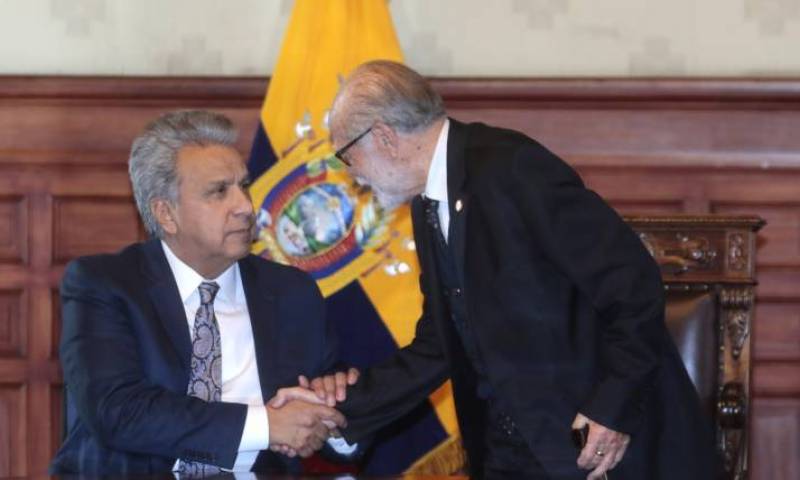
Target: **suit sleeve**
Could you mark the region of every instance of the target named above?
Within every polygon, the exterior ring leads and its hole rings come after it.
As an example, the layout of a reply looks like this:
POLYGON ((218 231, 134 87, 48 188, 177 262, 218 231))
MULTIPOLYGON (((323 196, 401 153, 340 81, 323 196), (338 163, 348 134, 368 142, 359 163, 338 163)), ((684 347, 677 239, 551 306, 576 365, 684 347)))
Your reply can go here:
POLYGON ((651 389, 659 367, 664 305, 661 277, 657 266, 635 233, 597 194, 585 188, 579 178, 566 164, 544 149, 522 150, 514 157, 513 174, 507 178, 512 184, 509 189, 532 238, 539 242, 549 258, 577 287, 581 294, 589 299, 601 324, 595 331, 600 332, 600 360, 604 375, 580 409, 581 413, 601 424, 618 431, 633 433, 640 423, 644 398, 651 389))
POLYGON ((379 429, 413 409, 448 378, 448 368, 442 349, 441 343, 432 320, 428 314, 427 290, 421 275, 420 282, 425 300, 423 300, 423 313, 416 326, 415 336, 411 343, 398 351, 388 359, 364 371, 356 384, 348 389, 347 400, 338 407, 348 420, 348 426, 342 433, 350 444, 369 437, 379 429))
POLYGON ((215 464, 224 467, 233 467, 247 412, 246 405, 221 402, 208 403, 180 392, 171 391, 150 382, 144 374, 134 327, 128 320, 125 309, 129 308, 114 291, 112 283, 96 273, 79 259, 68 266, 62 282, 63 328, 60 355, 68 391, 80 418, 99 442, 108 447, 116 450, 178 458, 215 464))

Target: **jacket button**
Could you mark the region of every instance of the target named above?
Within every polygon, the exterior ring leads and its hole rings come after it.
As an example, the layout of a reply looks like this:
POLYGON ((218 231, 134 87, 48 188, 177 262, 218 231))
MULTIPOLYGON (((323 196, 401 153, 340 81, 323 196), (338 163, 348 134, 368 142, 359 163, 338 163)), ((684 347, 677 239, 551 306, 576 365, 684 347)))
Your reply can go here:
POLYGON ((453 289, 453 295, 456 297, 460 297, 462 293, 462 291, 460 288, 457 288, 453 289))

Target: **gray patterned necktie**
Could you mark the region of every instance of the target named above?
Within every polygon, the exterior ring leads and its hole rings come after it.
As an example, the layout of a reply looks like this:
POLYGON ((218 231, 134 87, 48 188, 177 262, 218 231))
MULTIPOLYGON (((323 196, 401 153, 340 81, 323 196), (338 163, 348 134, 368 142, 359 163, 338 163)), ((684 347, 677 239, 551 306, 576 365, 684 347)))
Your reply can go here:
MULTIPOLYGON (((221 352, 220 333, 214 310, 213 303, 215 296, 219 289, 219 285, 214 282, 203 282, 198 288, 201 301, 195 317, 193 332, 191 366, 191 370, 187 394, 209 402, 216 402, 221 401, 222 384, 221 377, 221 352)), ((181 460, 179 467, 179 471, 182 476, 197 477, 219 474, 221 470, 216 466, 181 460)))

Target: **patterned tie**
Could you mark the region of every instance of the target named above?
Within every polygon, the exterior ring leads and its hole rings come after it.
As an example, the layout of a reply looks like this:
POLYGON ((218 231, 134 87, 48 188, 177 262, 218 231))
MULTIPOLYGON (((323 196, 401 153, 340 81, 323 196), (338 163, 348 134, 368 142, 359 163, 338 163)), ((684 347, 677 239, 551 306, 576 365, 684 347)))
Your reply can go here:
MULTIPOLYGON (((214 282, 203 282, 198 288, 201 301, 195 317, 192 346, 191 371, 188 387, 188 395, 201 399, 207 402, 217 402, 221 400, 221 348, 219 327, 214 312, 213 303, 215 296, 219 289, 219 285, 214 282)), ((182 476, 193 477, 200 477, 218 474, 222 471, 216 466, 190 461, 180 461, 179 472, 182 476)))

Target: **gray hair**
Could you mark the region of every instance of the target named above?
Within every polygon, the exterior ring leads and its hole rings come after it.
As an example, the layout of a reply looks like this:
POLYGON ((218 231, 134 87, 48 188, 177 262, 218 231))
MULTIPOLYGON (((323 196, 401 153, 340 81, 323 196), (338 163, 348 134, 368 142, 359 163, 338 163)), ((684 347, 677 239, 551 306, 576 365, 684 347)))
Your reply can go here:
POLYGON ((163 232, 151 209, 151 202, 156 199, 164 199, 174 203, 178 201, 179 180, 177 170, 177 157, 180 149, 186 146, 202 146, 218 145, 233 146, 237 139, 238 134, 231 120, 218 113, 203 111, 177 111, 165 114, 153 121, 134 139, 129 159, 129 174, 138 210, 147 232, 154 237, 162 238, 163 232))
POLYGON ((346 103, 347 119, 341 126, 348 138, 352 138, 379 121, 403 133, 409 133, 426 127, 446 114, 441 96, 435 91, 427 80, 417 72, 401 63, 385 60, 377 60, 362 64, 353 71, 334 101, 334 112, 342 108, 342 102, 346 103))

